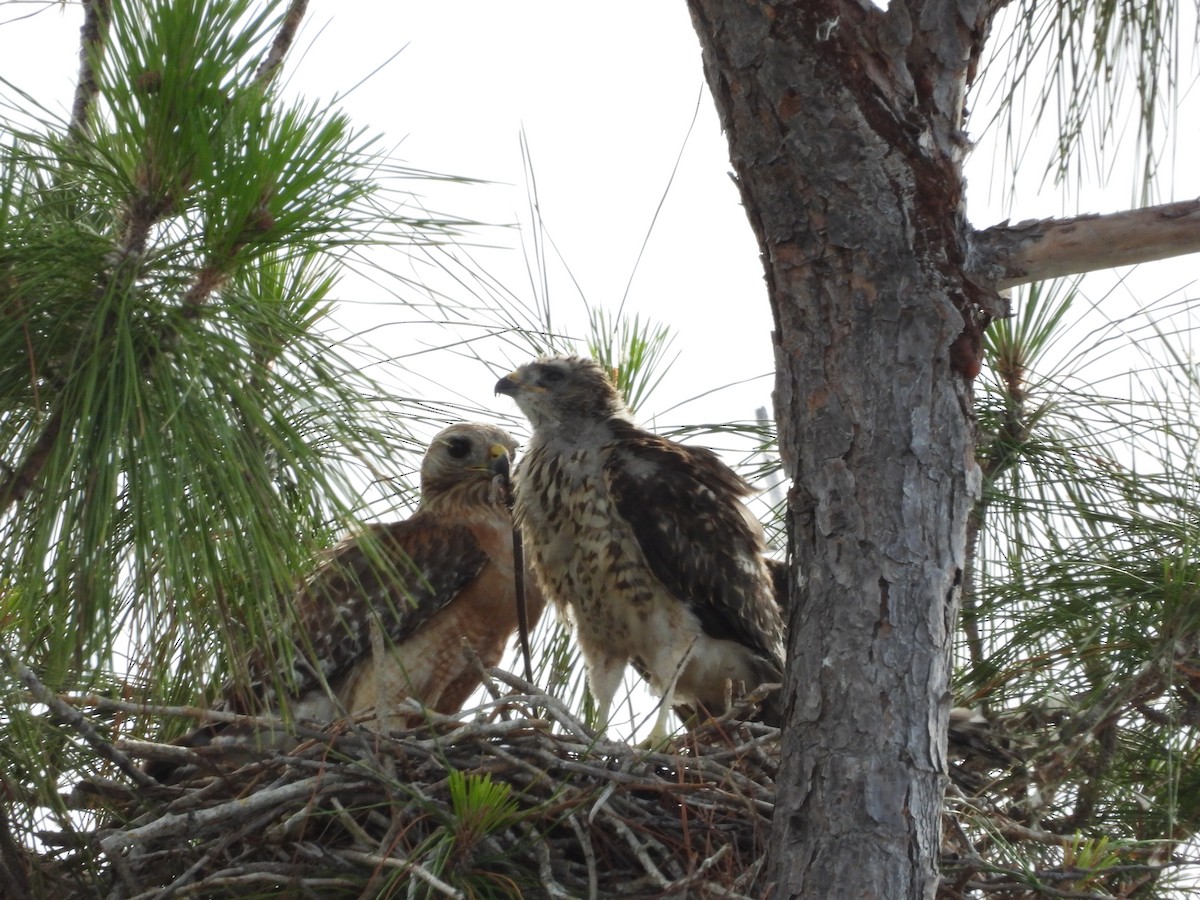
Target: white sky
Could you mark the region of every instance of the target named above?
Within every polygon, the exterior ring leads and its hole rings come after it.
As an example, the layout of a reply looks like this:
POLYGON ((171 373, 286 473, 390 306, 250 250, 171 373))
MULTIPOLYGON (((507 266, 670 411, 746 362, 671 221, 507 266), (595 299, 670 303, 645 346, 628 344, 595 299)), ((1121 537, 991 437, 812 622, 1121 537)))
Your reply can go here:
MULTIPOLYGON (((668 410, 661 425, 751 418, 757 405, 770 405, 771 322, 755 243, 729 175, 727 149, 703 81, 697 42, 683 1, 614 0, 600 5, 539 1, 460 0, 454 3, 314 0, 287 70, 288 90, 312 98, 344 97, 340 104, 358 126, 382 134, 407 166, 494 181, 488 186, 420 185, 429 209, 483 222, 512 223, 528 208, 518 134, 528 135, 546 228, 590 302, 616 310, 699 103, 697 123, 630 290, 625 309, 671 325, 680 355, 646 412, 668 410), (702 400, 674 410, 675 404, 702 395, 702 400), (749 378, 747 384, 707 393, 749 378)), ((0 74, 66 116, 77 71, 79 7, 52 2, 0 2, 0 74)), ((990 135, 972 135, 983 140, 969 164, 969 215, 976 226, 1076 211, 1111 211, 1131 205, 1131 178, 1113 175, 1108 191, 1088 184, 1071 196, 1040 183, 1041 155, 1024 164, 1015 208, 1006 211, 990 135)), ((450 340, 446 333, 411 325, 409 313, 380 286, 347 282, 342 320, 395 356, 450 340)), ((493 374, 449 351, 424 355, 418 363, 470 404, 508 414, 492 396, 493 374)), ((551 264, 555 316, 569 330, 583 335, 582 303, 559 265, 551 264)), ((1138 297, 1160 296, 1189 282, 1195 258, 1152 267, 1152 279, 1139 279, 1138 297)), ((524 297, 530 294, 523 255, 517 250, 483 256, 490 274, 524 297)), ((1200 172, 1180 164, 1175 184, 1162 186, 1162 200, 1200 195, 1200 172)), ((408 276, 414 272, 398 252, 382 264, 408 276)), ((479 239, 518 245, 517 233, 496 231, 479 239)), ((1200 145, 1200 135, 1189 133, 1180 160, 1200 145)), ((413 390, 437 392, 439 385, 413 383, 413 390)), ((975 127, 986 121, 976 98, 975 127)))

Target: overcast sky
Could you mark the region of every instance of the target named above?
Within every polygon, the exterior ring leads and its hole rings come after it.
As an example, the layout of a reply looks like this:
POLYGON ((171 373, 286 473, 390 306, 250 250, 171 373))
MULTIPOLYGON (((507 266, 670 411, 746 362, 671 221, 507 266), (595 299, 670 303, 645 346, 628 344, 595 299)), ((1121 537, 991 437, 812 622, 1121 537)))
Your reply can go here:
MULTIPOLYGON (((453 3, 313 0, 286 74, 288 92, 339 101, 357 125, 383 136, 408 166, 494 182, 486 186, 421 186, 430 209, 474 220, 507 224, 523 216, 528 204, 519 139, 523 128, 531 150, 545 227, 589 302, 616 310, 680 152, 682 159, 629 292, 625 310, 671 324, 679 357, 645 413, 665 412, 659 425, 751 418, 756 406, 770 405, 770 320, 757 248, 729 176, 727 148, 703 82, 698 43, 682 0, 612 0, 603 4, 562 3, 557 0, 459 0, 453 3)), ((969 162, 968 213, 974 225, 1084 211, 1110 212, 1132 205, 1131 178, 1117 171, 1104 189, 1092 177, 1073 192, 1060 191, 1040 179, 1044 156, 1034 151, 1024 163, 1013 208, 1002 203, 1007 176, 994 154, 995 137, 985 131, 987 97, 975 97, 970 128, 980 146, 969 162)), ((66 115, 76 75, 80 9, 75 3, 0 3, 0 74, 66 115)), ((455 336, 415 320, 384 286, 347 282, 341 321, 368 334, 386 356, 399 356, 448 342, 455 336)), ((412 364, 430 375, 405 387, 511 415, 511 407, 492 397, 493 373, 449 350, 425 354, 412 364)), ((1107 304, 1128 306, 1183 288, 1191 278, 1196 258, 1145 268, 1107 304)), ((582 335, 582 303, 559 263, 551 261, 551 290, 557 324, 582 335)), ((491 276, 528 299, 528 276, 520 250, 481 254, 491 276)), ((1200 195, 1200 170, 1189 163, 1178 166, 1174 182, 1162 184, 1161 200, 1200 195)), ((421 273, 398 252, 379 263, 406 276, 421 273)), ((518 246, 516 232, 479 233, 478 240, 518 246)), ((1200 139, 1192 126, 1178 152, 1187 162, 1200 139)), ((1092 284, 1097 298, 1114 282, 1110 273, 1092 284)), ((495 365, 521 361, 519 350, 495 365)))

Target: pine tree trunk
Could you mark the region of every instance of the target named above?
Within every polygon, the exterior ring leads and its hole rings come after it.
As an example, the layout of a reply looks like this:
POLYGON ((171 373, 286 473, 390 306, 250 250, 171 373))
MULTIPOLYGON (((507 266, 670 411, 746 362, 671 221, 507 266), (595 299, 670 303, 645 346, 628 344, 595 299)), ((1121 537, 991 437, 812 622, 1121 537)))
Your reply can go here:
POLYGON ((760 243, 776 328, 776 412, 782 456, 793 485, 788 506, 793 572, 783 756, 768 864, 773 896, 929 897, 936 887, 953 630, 963 575, 966 522, 980 480, 974 458, 971 381, 979 369, 981 325, 996 296, 972 284, 964 273, 968 232, 962 206, 962 98, 986 13, 985 4, 931 3, 912 13, 896 0, 888 13, 852 2, 781 3, 773 7, 741 0, 688 0, 746 209, 760 243))

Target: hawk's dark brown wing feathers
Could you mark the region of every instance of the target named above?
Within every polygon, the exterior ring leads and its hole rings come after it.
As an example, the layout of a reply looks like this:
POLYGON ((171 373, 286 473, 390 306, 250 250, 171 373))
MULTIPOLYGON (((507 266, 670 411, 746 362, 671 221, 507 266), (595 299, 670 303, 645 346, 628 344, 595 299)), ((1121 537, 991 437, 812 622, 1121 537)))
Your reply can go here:
POLYGON ((622 517, 631 525, 650 569, 672 594, 689 603, 705 632, 713 638, 733 640, 753 649, 776 668, 780 663, 775 650, 761 642, 772 631, 770 622, 756 613, 762 608, 748 592, 761 589, 758 581, 745 570, 748 561, 758 561, 762 552, 761 541, 741 510, 739 498, 753 493, 749 485, 708 449, 677 444, 616 419, 611 424, 616 440, 610 447, 604 470, 611 496, 622 517))
MULTIPOLYGON (((295 647, 291 684, 284 685, 287 693, 296 697, 324 682, 333 686, 354 664, 370 653, 370 622, 373 615, 380 622, 385 642, 391 645, 406 639, 480 575, 489 559, 467 526, 444 523, 423 509, 402 522, 373 524, 332 548, 324 561, 293 598, 297 627, 293 630, 306 644, 295 647), (309 660, 319 660, 319 673, 309 660)), ((276 692, 270 661, 258 652, 249 661, 253 681, 254 707, 271 706, 276 692)))

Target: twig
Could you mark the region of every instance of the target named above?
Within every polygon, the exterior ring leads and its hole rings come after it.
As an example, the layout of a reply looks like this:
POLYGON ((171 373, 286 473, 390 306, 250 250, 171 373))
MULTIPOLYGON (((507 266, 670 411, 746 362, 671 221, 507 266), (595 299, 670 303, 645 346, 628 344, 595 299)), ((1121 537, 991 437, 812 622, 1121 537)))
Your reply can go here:
POLYGON ((77 140, 86 138, 89 132, 88 121, 90 108, 99 92, 95 68, 105 50, 105 39, 111 17, 111 0, 84 0, 84 23, 81 27, 80 66, 68 132, 77 140))
POLYGON ((487 669, 489 675, 517 689, 531 695, 537 695, 539 703, 544 703, 547 709, 554 712, 559 723, 565 726, 575 736, 586 741, 595 741, 596 738, 583 723, 573 716, 562 701, 550 695, 539 694, 536 686, 530 682, 497 667, 487 669))
MULTIPOLYGON (((211 876, 202 882, 185 886, 176 892, 176 896, 191 896, 203 894, 209 897, 216 896, 240 896, 247 893, 247 889, 257 885, 263 886, 257 893, 261 894, 263 889, 277 889, 282 876, 274 872, 263 871, 259 872, 233 873, 227 872, 211 876)), ((310 896, 321 896, 323 892, 331 892, 353 887, 353 882, 337 878, 305 877, 302 884, 310 896)), ((159 889, 153 889, 134 896, 129 900, 154 900, 159 889)))
MULTIPOLYGON (((502 696, 492 677, 488 672, 472 643, 465 636, 461 640, 461 650, 464 656, 475 671, 479 676, 480 684, 494 701, 502 701, 502 696)), ((503 708, 501 712, 502 718, 508 718, 503 708)))
POLYGON ((766 856, 761 854, 755 859, 754 859, 734 881, 734 887, 740 891, 744 891, 746 885, 752 885, 757 881, 762 869, 766 863, 766 856))
POLYGON ((583 853, 588 876, 587 881, 589 900, 595 900, 598 896, 598 874, 594 849, 588 833, 579 822, 577 815, 570 815, 567 819, 578 839, 579 847, 583 853))
POLYGON ((357 841, 366 847, 373 847, 376 843, 356 821, 348 814, 346 809, 337 797, 332 797, 329 801, 337 813, 337 819, 357 841))
POLYGON ((31 490, 49 459, 65 421, 65 415, 61 404, 53 412, 42 428, 41 432, 19 465, 14 469, 7 469, 7 474, 0 486, 0 510, 5 510, 8 506, 21 502, 31 490))
POLYGON ((534 678, 530 645, 530 628, 524 570, 525 565, 524 560, 523 543, 520 529, 514 525, 512 535, 513 549, 514 587, 517 605, 519 639, 524 665, 525 679, 532 683, 534 678))
POLYGON ((643 867, 645 871, 659 887, 665 887, 669 885, 669 881, 652 861, 645 847, 637 838, 625 822, 607 807, 601 809, 602 814, 609 818, 618 834, 625 838, 630 848, 643 867))
POLYGON ((181 888, 194 881, 207 864, 211 863, 228 847, 256 829, 273 817, 274 811, 269 809, 266 814, 252 820, 240 829, 230 832, 219 839, 188 869, 154 896, 154 900, 165 900, 181 888))
POLYGON ((459 900, 463 900, 464 896, 460 891, 443 881, 416 862, 390 856, 385 857, 358 851, 342 851, 345 857, 359 862, 377 867, 398 868, 410 871, 422 880, 447 896, 459 900))
POLYGON ((31 669, 18 659, 6 648, 0 646, 0 659, 25 685, 30 694, 39 702, 46 705, 55 716, 74 729, 100 756, 109 761, 141 788, 154 788, 158 783, 134 764, 131 759, 102 737, 86 716, 76 709, 63 702, 57 695, 45 686, 31 669))
MULTIPOLYGON (((340 776, 315 776, 270 790, 261 791, 247 798, 241 798, 202 810, 180 814, 165 815, 143 826, 125 831, 114 831, 100 840, 103 851, 111 855, 128 846, 185 834, 192 837, 210 826, 218 824, 229 825, 252 816, 265 809, 279 807, 296 798, 308 796, 321 786, 328 786, 341 780, 340 776)), ((347 789, 358 786, 364 782, 344 782, 340 785, 347 789)))
POLYGON ((518 625, 518 636, 521 649, 526 682, 533 683, 532 657, 530 647, 530 629, 528 613, 525 577, 525 562, 521 529, 516 525, 515 492, 507 469, 497 480, 501 483, 505 505, 513 522, 511 533, 514 580, 514 588, 518 625))
MULTIPOLYGON (((157 717, 180 717, 194 719, 201 723, 213 722, 230 724, 249 731, 284 732, 308 739, 330 739, 330 734, 326 728, 295 722, 288 722, 277 716, 268 715, 254 716, 229 712, 222 710, 191 706, 176 706, 125 701, 94 694, 64 694, 54 695, 64 703, 79 707, 92 707, 103 712, 118 712, 157 717)), ((171 746, 127 739, 116 743, 120 746, 140 746, 151 752, 151 748, 161 748, 171 746)))
POLYGON ((532 845, 537 861, 541 883, 540 887, 551 897, 571 899, 573 895, 558 884, 554 876, 550 850, 545 840, 533 827, 526 828, 526 838, 532 845))
MULTIPOLYGON (((691 873, 680 878, 666 886, 665 892, 676 892, 704 879, 710 869, 723 859, 731 850, 730 845, 725 844, 718 851, 707 858, 691 873)), ((737 896, 725 891, 720 891, 722 896, 737 896)))
MULTIPOLYGON (((9 822, 4 803, 0 805, 0 875, 13 900, 30 900, 31 896, 27 868, 29 864, 28 853, 13 839, 9 826, 9 822)), ((8 794, 7 789, 1 793, 8 794)))
POLYGON ((264 89, 275 76, 293 42, 307 7, 307 0, 292 0, 266 57, 257 69, 254 80, 256 86, 264 89))

